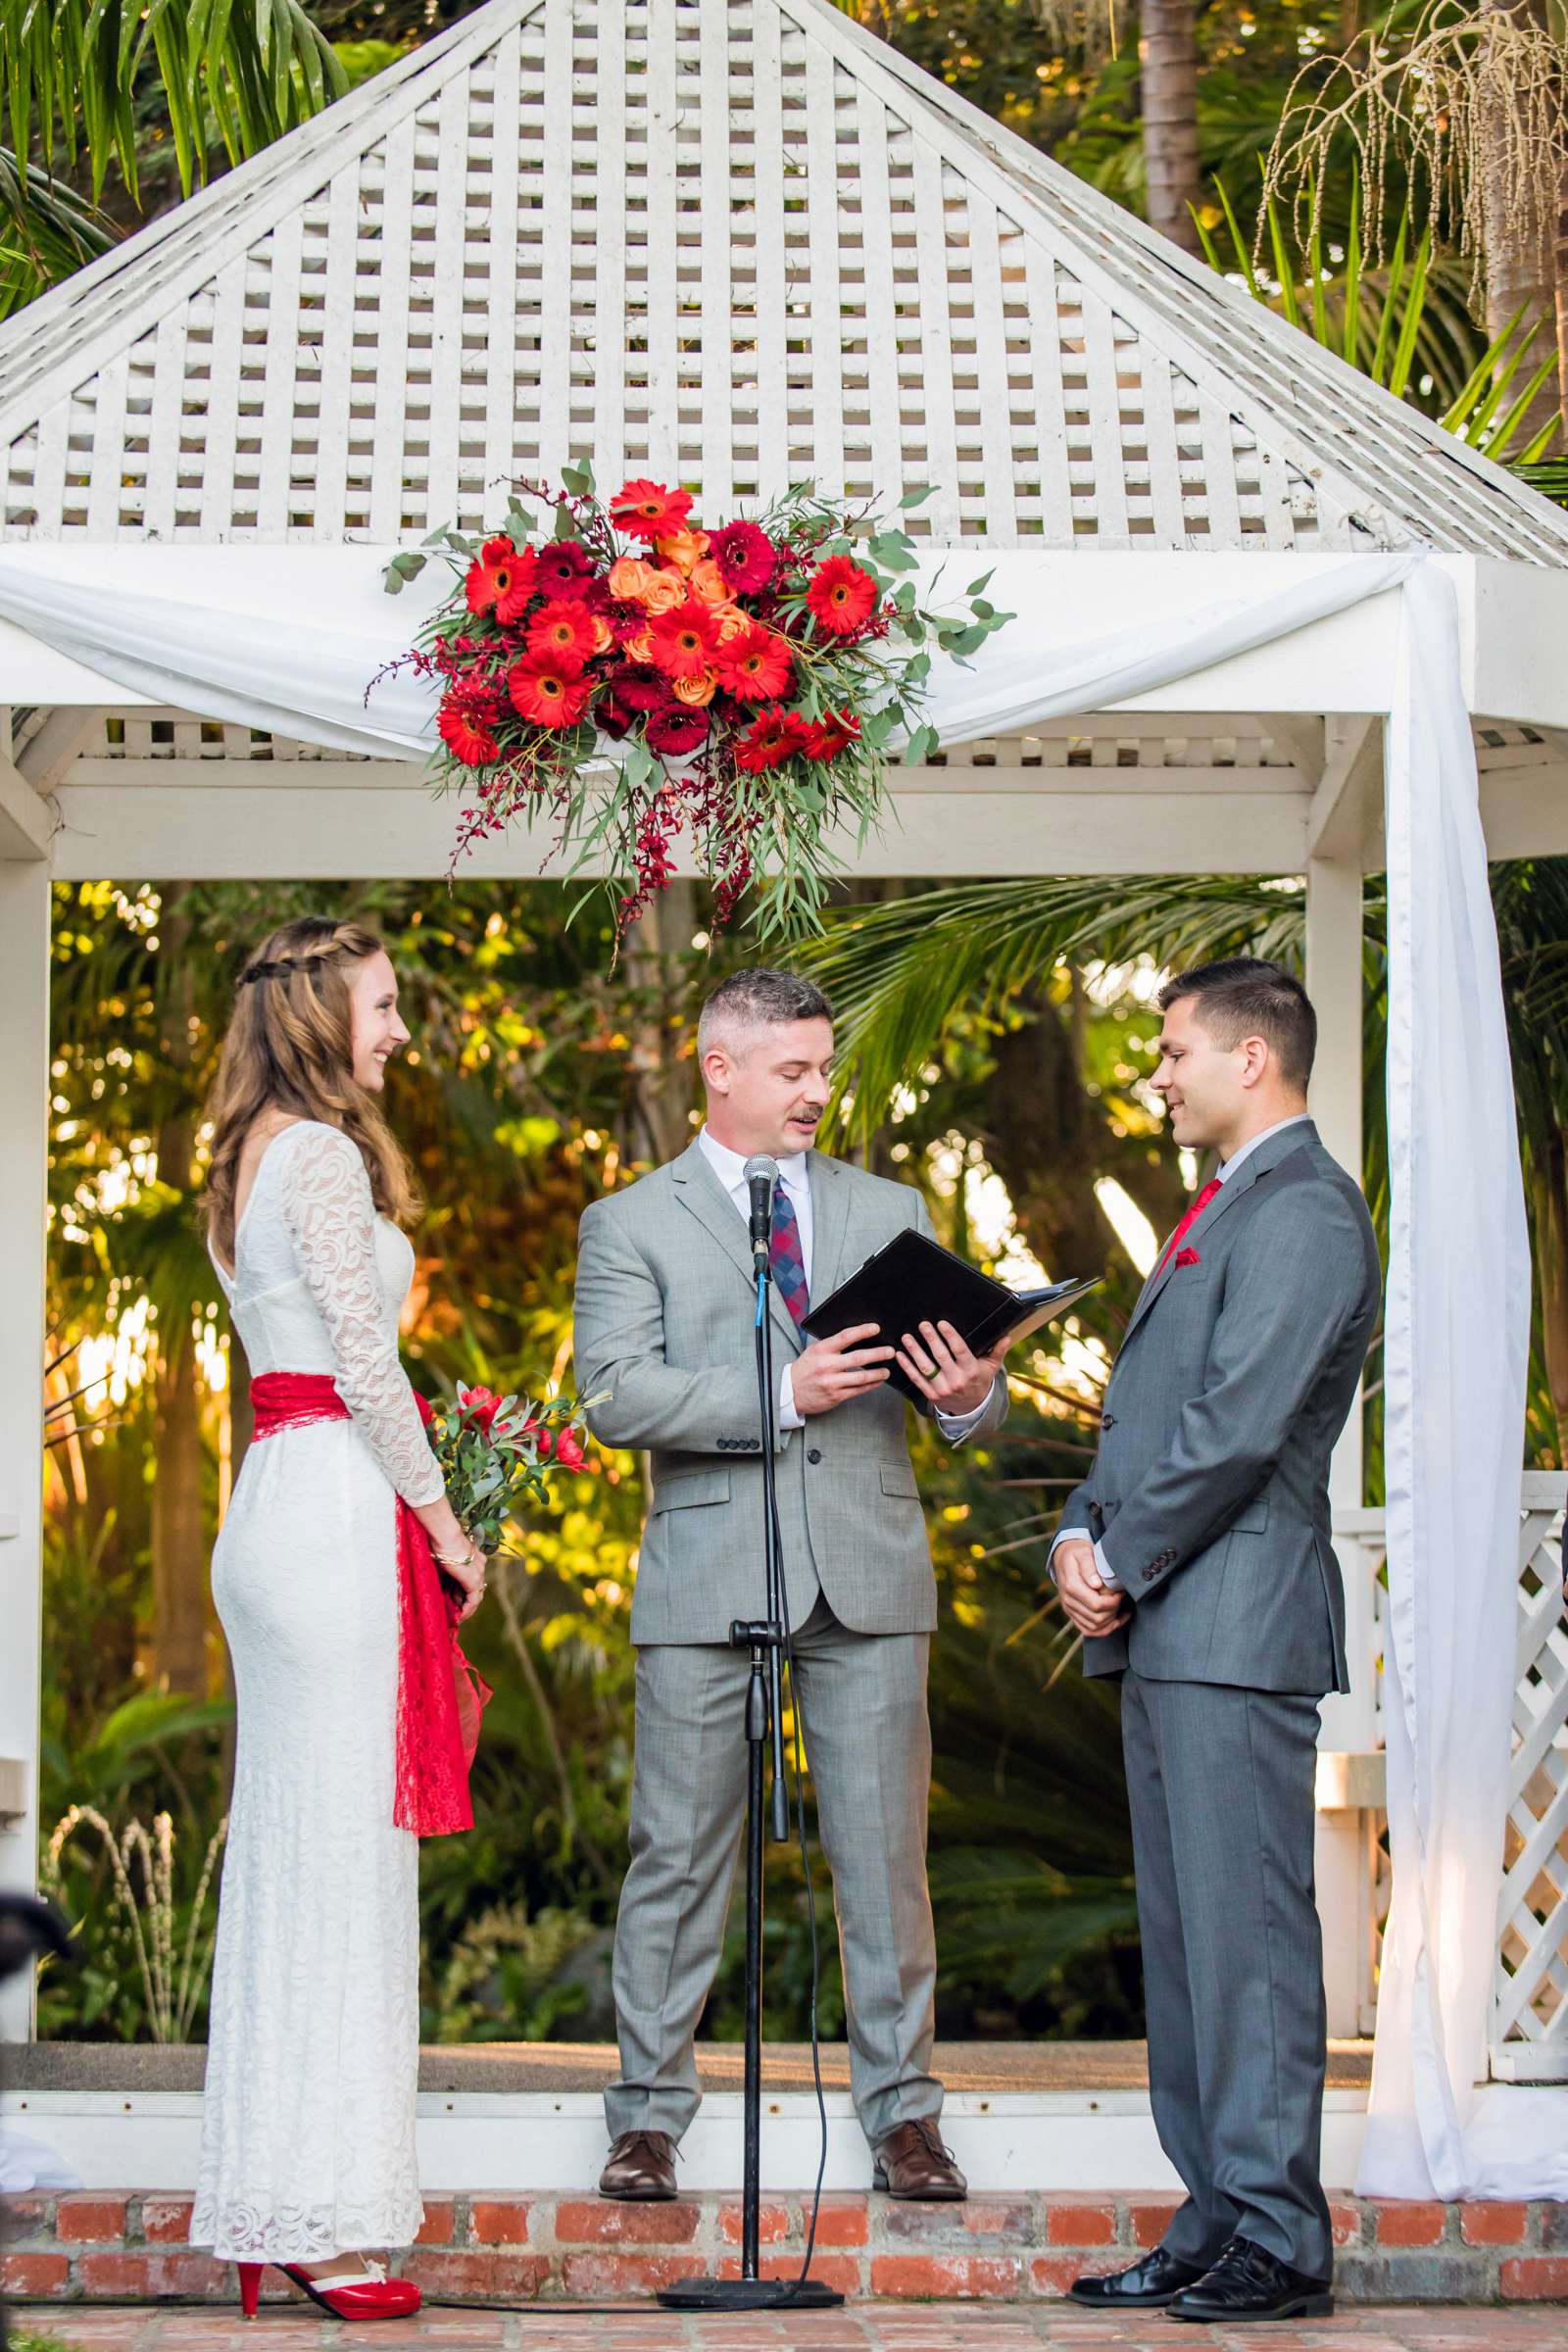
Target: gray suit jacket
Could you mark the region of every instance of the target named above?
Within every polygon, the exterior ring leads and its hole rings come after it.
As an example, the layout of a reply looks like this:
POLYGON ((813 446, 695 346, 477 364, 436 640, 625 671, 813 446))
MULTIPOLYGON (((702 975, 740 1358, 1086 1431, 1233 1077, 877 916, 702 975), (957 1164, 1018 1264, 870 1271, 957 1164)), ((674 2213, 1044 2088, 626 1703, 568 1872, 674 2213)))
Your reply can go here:
POLYGON ((1237 1171, 1192 1232, 1199 1264, 1169 1263, 1145 1285, 1105 1394, 1102 1435, 1093 1470, 1064 1506, 1062 1526, 1089 1525, 1135 1608, 1127 1630, 1084 1645, 1087 1674, 1117 1673, 1129 1664, 1142 1676, 1310 1694, 1348 1690, 1342 1576, 1332 1547, 1327 1479, 1331 1452, 1349 1412, 1379 1310, 1381 1273, 1371 1219, 1358 1188, 1326 1152, 1309 1120, 1266 1140, 1237 1171))
MULTIPOLYGON (((581 1220, 575 1304, 575 1371, 579 1394, 612 1393, 588 1417, 602 1444, 651 1449, 652 1489, 633 1603, 631 1638, 638 1644, 725 1642, 732 1620, 763 1613, 761 1434, 755 1367, 752 1264, 745 1223, 696 1142, 679 1158, 587 1207, 581 1220)), ((778 1493, 791 1619, 800 1626, 820 1590, 844 1626, 867 1634, 929 1632, 936 1624, 936 1589, 900 1395, 885 1387, 779 1437, 778 1493)), ((931 1231, 920 1195, 813 1152, 808 1156, 812 1208, 812 1297, 822 1299, 875 1250, 907 1227, 931 1231)), ((781 1298, 771 1294, 775 1412, 778 1376, 805 1345, 781 1298)), ((975 1435, 998 1426, 1006 1412, 1005 1383, 1001 1380, 975 1435)))

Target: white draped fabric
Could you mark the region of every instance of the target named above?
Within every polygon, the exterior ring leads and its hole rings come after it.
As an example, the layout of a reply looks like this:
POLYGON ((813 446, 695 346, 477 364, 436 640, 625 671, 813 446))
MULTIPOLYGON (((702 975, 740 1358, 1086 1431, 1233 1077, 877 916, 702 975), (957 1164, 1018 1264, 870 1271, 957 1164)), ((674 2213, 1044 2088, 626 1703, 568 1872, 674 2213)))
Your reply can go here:
MULTIPOLYGON (((1010 735, 1048 718, 1112 707, 1395 589, 1402 595, 1400 649, 1386 743, 1390 954, 1389 1141, 1393 1202, 1385 1355, 1390 1589, 1389 1772, 1395 1899, 1380 1998, 1372 2105, 1359 2187, 1372 2194, 1568 2195, 1568 2092, 1479 2092, 1494 1952, 1513 1690, 1518 1504, 1531 1284, 1500 984, 1452 582, 1419 552, 1307 564, 1285 590, 1230 597, 1071 643, 1046 595, 1029 596, 1030 556, 1002 557, 993 596, 1019 616, 966 667, 941 666, 929 715, 949 742, 1010 735)), ((0 614, 121 687, 176 708, 346 751, 420 759, 431 744, 431 692, 409 674, 366 692, 367 681, 407 643, 419 595, 388 606, 385 635, 342 634, 51 577, 28 552, 0 551, 0 614)))

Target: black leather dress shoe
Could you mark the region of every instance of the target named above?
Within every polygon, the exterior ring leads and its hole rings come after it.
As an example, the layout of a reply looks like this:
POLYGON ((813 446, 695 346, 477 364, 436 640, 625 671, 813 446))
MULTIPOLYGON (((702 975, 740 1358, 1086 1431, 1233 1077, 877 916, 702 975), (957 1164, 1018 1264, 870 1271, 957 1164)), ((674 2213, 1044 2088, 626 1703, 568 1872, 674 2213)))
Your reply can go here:
POLYGON ((1187 2263, 1160 2246, 1130 2268, 1115 2275, 1079 2278, 1068 2290, 1068 2298, 1084 2308, 1100 2310, 1155 2309, 1169 2307, 1178 2292, 1193 2285, 1207 2275, 1200 2266, 1187 2263))
POLYGON ((1210 2271, 1196 2283, 1183 2288, 1168 2304, 1170 2318, 1196 2322, 1263 2322, 1331 2316, 1334 2309, 1331 2278, 1314 2278, 1290 2267, 1255 2242, 1239 2236, 1229 2242, 1210 2271))

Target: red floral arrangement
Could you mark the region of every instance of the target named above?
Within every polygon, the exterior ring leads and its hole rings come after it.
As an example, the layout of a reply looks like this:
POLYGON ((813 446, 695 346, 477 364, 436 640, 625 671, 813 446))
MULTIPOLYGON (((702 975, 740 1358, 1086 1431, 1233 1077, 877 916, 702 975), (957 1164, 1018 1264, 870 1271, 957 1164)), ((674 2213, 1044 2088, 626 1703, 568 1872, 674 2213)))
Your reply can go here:
MULTIPOLYGON (((526 484, 521 493, 555 512, 551 538, 515 499, 501 530, 477 546, 448 529, 431 535, 455 563, 461 583, 405 659, 440 685, 438 780, 464 789, 453 863, 483 837, 548 809, 577 871, 592 860, 608 870, 621 931, 674 876, 676 840, 685 832, 715 894, 715 921, 722 927, 751 889, 763 936, 812 929, 837 858, 828 837, 844 826, 863 837, 884 812, 884 768, 898 741, 912 763, 936 749, 936 733, 919 718, 933 644, 961 660, 1004 622, 974 582, 956 614, 927 612, 916 601, 914 544, 905 530, 796 489, 760 516, 701 529, 688 491, 638 478, 602 503, 586 466, 564 468, 560 492, 526 484)), ((424 566, 425 551, 401 552, 386 571, 392 593, 424 566)))
POLYGON ((458 1384, 454 1399, 430 1402, 416 1392, 416 1399, 432 1447, 441 1466, 454 1509, 465 1530, 487 1552, 499 1551, 506 1523, 520 1514, 523 1504, 548 1502, 547 1465, 571 1473, 590 1467, 580 1440, 585 1405, 563 1396, 531 1403, 513 1394, 498 1396, 486 1387, 458 1384))

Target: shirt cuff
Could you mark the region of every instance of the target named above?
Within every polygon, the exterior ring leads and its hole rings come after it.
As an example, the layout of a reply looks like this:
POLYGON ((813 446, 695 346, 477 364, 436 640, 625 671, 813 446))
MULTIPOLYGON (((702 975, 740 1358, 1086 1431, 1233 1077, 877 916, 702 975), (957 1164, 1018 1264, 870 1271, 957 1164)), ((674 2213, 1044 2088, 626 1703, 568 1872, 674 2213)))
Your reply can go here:
POLYGON ((962 1414, 949 1414, 938 1410, 933 1414, 941 1435, 952 1444, 961 1443, 976 1427, 990 1408, 995 1392, 995 1382, 992 1390, 978 1406, 962 1414))
POLYGON ((779 1388, 779 1426, 781 1431, 798 1430, 805 1427, 805 1418, 796 1408, 793 1393, 792 1366, 786 1364, 782 1371, 779 1388))
MULTIPOLYGON (((1107 1590, 1119 1591, 1124 1590, 1120 1580, 1110 1568, 1104 1554, 1102 1544, 1095 1543, 1093 1548, 1095 1569, 1102 1583, 1107 1590)), ((1054 1575, 1052 1565, 1055 1551, 1061 1543, 1070 1540, 1091 1542, 1090 1530, 1082 1527, 1061 1528, 1054 1540, 1048 1559, 1048 1570, 1054 1575)))

